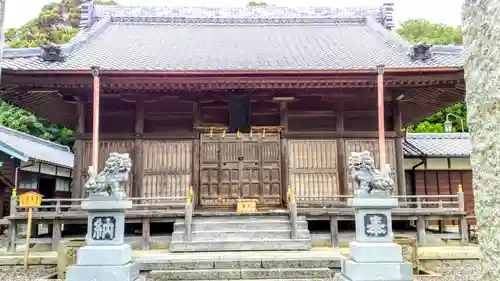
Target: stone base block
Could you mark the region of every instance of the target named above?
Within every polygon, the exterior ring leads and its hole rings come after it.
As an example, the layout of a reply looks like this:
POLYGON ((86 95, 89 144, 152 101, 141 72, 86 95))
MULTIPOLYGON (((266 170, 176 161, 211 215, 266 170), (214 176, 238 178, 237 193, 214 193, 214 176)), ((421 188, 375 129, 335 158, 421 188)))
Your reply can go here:
POLYGON ((137 281, 142 280, 139 274, 139 267, 137 263, 130 263, 120 266, 83 266, 77 265, 68 267, 66 277, 66 281, 137 281))
POLYGON ((113 199, 108 196, 94 196, 87 199, 83 201, 81 205, 82 210, 93 211, 99 211, 122 212, 123 210, 132 209, 132 200, 117 200, 113 199))
POLYGON ((389 209, 396 208, 398 205, 398 200, 395 198, 387 198, 367 197, 357 197, 353 198, 349 198, 348 200, 348 204, 350 207, 357 208, 380 209, 389 209))
POLYGON ((124 265, 128 263, 132 260, 132 249, 130 245, 121 245, 119 246, 89 246, 83 247, 78 250, 77 259, 77 265, 85 266, 102 265, 107 266, 118 265, 124 265))
POLYGON ((342 273, 349 281, 411 281, 413 277, 413 271, 412 264, 408 263, 360 263, 350 260, 344 260, 342 266, 342 273))
POLYGON ((397 244, 393 243, 366 243, 354 241, 349 243, 349 247, 350 259, 356 262, 362 263, 381 262, 386 262, 399 263, 403 262, 402 251, 401 246, 397 244))

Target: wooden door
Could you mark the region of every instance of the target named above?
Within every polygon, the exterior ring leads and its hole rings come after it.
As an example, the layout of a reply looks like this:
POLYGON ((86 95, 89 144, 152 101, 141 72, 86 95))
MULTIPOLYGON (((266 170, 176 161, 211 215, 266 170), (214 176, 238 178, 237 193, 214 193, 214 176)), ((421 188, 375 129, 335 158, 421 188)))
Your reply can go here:
POLYGON ((200 205, 209 206, 232 207, 236 205, 238 199, 256 199, 259 206, 279 206, 281 202, 282 191, 280 173, 281 165, 280 139, 278 134, 274 135, 270 134, 266 135, 256 134, 252 135, 246 134, 230 134, 213 136, 204 133, 201 137, 200 156, 200 205))

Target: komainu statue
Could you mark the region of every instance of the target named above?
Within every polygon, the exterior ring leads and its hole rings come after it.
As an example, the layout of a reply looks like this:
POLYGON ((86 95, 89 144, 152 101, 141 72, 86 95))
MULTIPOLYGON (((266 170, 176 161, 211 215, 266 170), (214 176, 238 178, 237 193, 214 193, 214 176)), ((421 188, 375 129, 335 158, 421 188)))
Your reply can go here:
POLYGON ((362 152, 352 152, 349 161, 349 167, 351 175, 357 185, 356 196, 361 197, 373 194, 373 195, 390 196, 394 189, 395 185, 390 166, 389 164, 383 173, 376 169, 374 160, 369 151, 364 151, 362 152))
POLYGON ((124 190, 124 185, 128 182, 132 164, 129 154, 111 153, 105 163, 103 169, 98 175, 96 169, 93 167, 89 167, 89 179, 85 184, 85 188, 89 196, 98 195, 113 196, 117 199, 122 199, 126 197, 126 194, 124 190))

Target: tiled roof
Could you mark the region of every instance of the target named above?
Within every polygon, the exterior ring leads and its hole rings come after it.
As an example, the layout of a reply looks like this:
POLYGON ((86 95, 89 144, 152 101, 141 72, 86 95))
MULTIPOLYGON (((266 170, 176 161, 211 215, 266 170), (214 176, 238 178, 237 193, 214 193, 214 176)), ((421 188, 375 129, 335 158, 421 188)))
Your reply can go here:
POLYGON ((3 152, 8 154, 23 161, 34 160, 49 163, 68 168, 73 168, 74 162, 74 156, 68 147, 50 142, 0 125, 0 148, 3 152))
POLYGON ((322 8, 298 9, 267 7, 269 8, 233 8, 229 9, 205 8, 148 8, 106 7, 97 6, 93 13, 96 22, 63 47, 66 57, 64 62, 47 62, 40 57, 41 50, 36 48, 20 50, 5 50, 2 67, 13 69, 88 70, 93 64, 107 70, 306 70, 372 69, 381 64, 388 68, 460 67, 463 48, 455 46, 433 47, 433 57, 426 61, 412 61, 408 56, 411 46, 388 29, 393 25, 387 6, 375 8, 342 9, 322 8))
POLYGON ((406 156, 423 156, 422 155, 433 157, 469 157, 472 149, 468 133, 409 133, 406 137, 406 141, 404 144, 404 151, 406 156))

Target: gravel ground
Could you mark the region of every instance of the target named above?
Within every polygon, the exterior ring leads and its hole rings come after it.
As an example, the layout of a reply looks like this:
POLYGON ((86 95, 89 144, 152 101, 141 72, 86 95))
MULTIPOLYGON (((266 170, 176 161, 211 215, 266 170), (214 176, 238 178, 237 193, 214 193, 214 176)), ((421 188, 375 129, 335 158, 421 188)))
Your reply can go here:
POLYGON ((13 268, 0 269, 0 280, 5 281, 34 281, 43 280, 42 278, 48 275, 54 271, 54 269, 34 268, 29 268, 26 273, 22 267, 17 267, 13 268))
POLYGON ((471 266, 469 267, 458 267, 450 263, 445 263, 439 272, 443 275, 439 277, 415 277, 413 281, 475 281, 479 279, 479 268, 471 266))
MULTIPOLYGON (((437 277, 415 277, 413 281, 475 281, 479 279, 479 268, 472 267, 458 267, 455 265, 450 263, 445 265, 440 269, 441 276, 437 277)), ((41 278, 51 273, 55 269, 34 268, 30 268, 27 273, 21 268, 17 267, 15 268, 0 268, 0 281, 42 281, 41 278)), ((6 235, 0 235, 0 248, 4 248, 6 244, 7 239, 6 235)))

